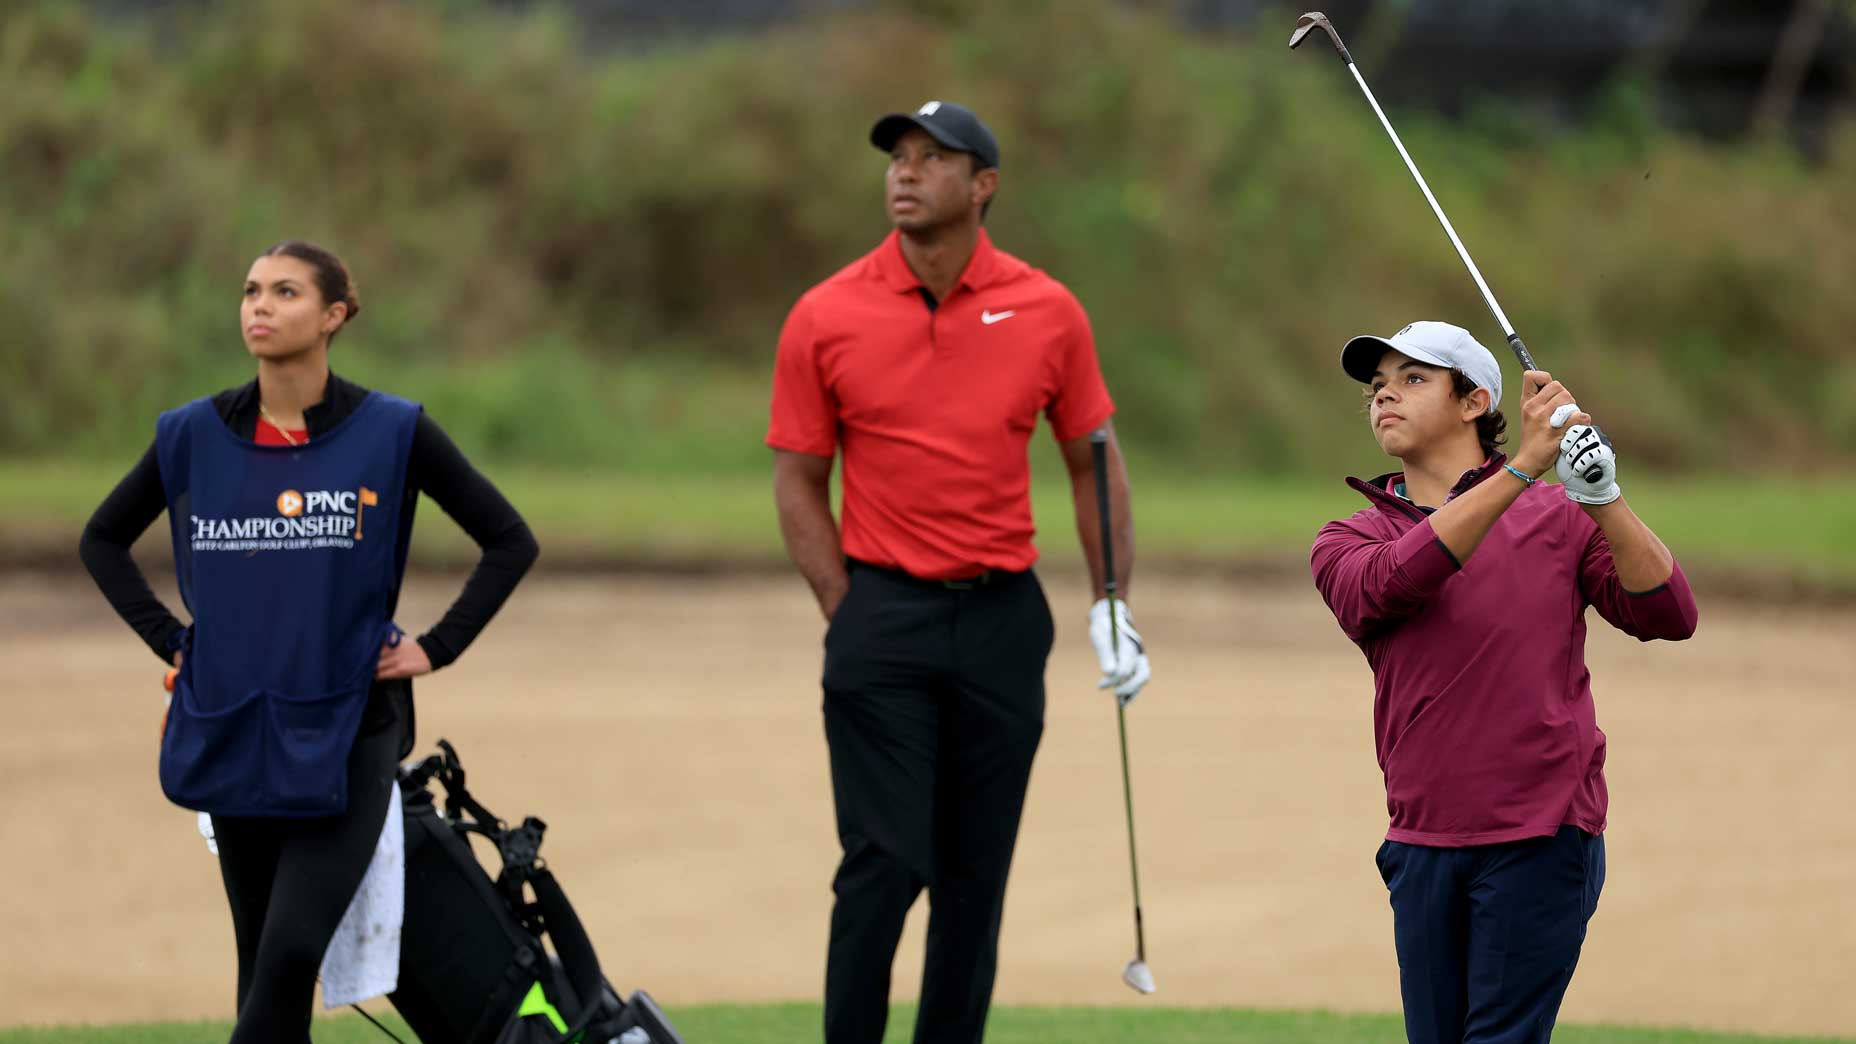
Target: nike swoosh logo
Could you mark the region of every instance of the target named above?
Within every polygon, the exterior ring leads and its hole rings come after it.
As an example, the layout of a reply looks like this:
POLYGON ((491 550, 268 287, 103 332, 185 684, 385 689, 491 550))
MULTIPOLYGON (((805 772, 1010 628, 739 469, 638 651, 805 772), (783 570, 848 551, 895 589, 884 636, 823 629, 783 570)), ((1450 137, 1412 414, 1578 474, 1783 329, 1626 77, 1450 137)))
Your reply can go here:
POLYGON ((1009 318, 1016 314, 1015 310, 1008 310, 1000 312, 982 311, 981 322, 986 325, 992 325, 1009 318))

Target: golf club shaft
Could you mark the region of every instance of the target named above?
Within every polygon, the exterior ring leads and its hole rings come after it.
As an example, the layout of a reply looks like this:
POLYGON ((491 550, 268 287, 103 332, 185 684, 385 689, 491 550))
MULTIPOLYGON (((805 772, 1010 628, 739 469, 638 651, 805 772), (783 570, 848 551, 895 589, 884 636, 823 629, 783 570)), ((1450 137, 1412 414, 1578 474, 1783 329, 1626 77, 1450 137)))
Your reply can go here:
MULTIPOLYGON (((1118 586, 1114 565, 1112 513, 1109 489, 1107 446, 1108 431, 1103 427, 1090 435, 1094 469, 1105 596, 1108 604, 1112 649, 1119 655, 1120 636, 1117 609, 1118 586)), ((1138 960, 1145 961, 1143 918, 1141 904, 1131 791, 1131 777, 1128 755, 1124 705, 1118 694, 1113 694, 1116 704, 1125 810, 1128 836, 1138 960)))
POLYGON ((1131 791, 1131 778, 1129 766, 1125 717, 1125 706, 1117 695, 1116 700, 1125 808, 1128 832, 1135 926, 1137 944, 1136 959, 1145 962, 1144 929, 1135 841, 1131 791))
POLYGON ((1342 49, 1347 67, 1390 138, 1476 284, 1487 306, 1497 321, 1524 370, 1539 369, 1518 335, 1411 157, 1356 66, 1342 49))

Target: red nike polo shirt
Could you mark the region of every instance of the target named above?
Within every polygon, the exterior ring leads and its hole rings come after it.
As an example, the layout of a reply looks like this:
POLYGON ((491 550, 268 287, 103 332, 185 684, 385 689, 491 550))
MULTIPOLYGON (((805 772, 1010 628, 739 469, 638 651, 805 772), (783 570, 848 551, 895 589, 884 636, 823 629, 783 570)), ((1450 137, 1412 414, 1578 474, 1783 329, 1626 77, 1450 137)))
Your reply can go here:
POLYGON ((842 547, 849 557, 930 579, 958 579, 990 569, 1022 571, 1036 562, 1027 448, 1040 411, 1048 416, 1058 441, 1074 440, 1103 425, 1113 413, 1086 314, 1070 292, 1053 278, 994 247, 982 228, 975 252, 952 293, 931 310, 893 231, 878 248, 805 293, 793 308, 782 330, 777 354, 767 446, 824 457, 843 452, 842 547))

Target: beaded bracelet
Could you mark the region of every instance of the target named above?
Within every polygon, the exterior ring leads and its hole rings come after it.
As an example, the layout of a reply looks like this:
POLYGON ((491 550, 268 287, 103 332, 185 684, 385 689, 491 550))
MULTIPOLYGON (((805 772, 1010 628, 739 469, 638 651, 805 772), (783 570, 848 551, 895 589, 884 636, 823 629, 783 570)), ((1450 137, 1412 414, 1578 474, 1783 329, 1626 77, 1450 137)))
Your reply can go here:
POLYGON ((1510 473, 1521 480, 1529 487, 1537 483, 1537 479, 1530 477, 1509 464, 1504 463, 1503 467, 1510 473))

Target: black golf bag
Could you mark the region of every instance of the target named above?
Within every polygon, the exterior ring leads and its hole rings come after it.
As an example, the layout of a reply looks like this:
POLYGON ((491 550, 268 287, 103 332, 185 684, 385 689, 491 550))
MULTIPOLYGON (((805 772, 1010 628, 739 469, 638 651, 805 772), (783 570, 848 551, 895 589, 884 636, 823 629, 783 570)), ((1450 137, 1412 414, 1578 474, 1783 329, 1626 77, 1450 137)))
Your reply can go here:
POLYGON ((510 828, 469 795, 455 749, 440 739, 441 752, 400 773, 405 828, 405 906, 398 987, 388 998, 423 1044, 683 1044, 679 1035, 645 991, 623 999, 604 978, 592 945, 559 884, 537 858, 545 823, 533 816, 510 828), (495 844, 503 867, 494 881, 480 864, 468 839, 475 833, 495 844), (444 788, 444 813, 440 816, 428 785, 434 779, 444 788))

